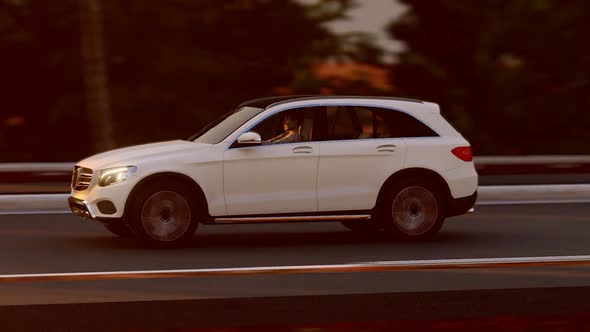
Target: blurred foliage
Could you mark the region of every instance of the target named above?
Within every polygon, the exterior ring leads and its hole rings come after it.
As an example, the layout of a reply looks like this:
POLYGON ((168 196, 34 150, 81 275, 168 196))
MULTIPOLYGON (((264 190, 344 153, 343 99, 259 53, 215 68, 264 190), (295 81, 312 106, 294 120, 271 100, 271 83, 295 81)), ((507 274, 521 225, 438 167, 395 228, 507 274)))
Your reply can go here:
MULTIPOLYGON (((104 33, 115 138, 119 146, 186 137, 246 99, 278 94, 315 93, 389 95, 420 98, 440 103, 444 115, 472 142, 476 154, 590 153, 590 44, 586 40, 590 25, 590 2, 546 0, 444 0, 438 1, 400 0, 410 9, 388 28, 391 36, 405 43, 406 49, 399 56, 399 63, 388 66, 380 62, 384 51, 377 47, 371 35, 356 32, 337 35, 326 27, 327 23, 347 18, 347 13, 359 3, 353 0, 319 0, 307 5, 295 0, 124 0, 102 0, 104 33), (345 63, 336 73, 329 63, 345 63), (388 70, 392 84, 382 77, 383 70, 388 70)), ((80 13, 77 0, 0 0, 0 161, 73 161, 91 153, 92 114, 86 114, 80 50, 80 13)))
MULTIPOLYGON (((104 35, 115 136, 119 146, 167 139, 184 138, 245 100, 275 94, 283 88, 292 93, 318 93, 324 85, 312 74, 313 64, 328 58, 346 58, 353 61, 377 63, 381 53, 367 36, 353 34, 338 36, 325 27, 325 23, 346 17, 346 12, 356 4, 350 0, 322 0, 308 6, 292 0, 275 1, 265 0, 198 1, 186 0, 102 0, 104 35)), ((79 8, 76 0, 0 0, 0 72, 0 88, 7 99, 0 100, 2 128, 0 142, 2 161, 29 161, 76 160, 92 152, 89 132, 92 128, 92 115, 85 114, 82 72, 80 56, 79 8), (22 122, 7 121, 15 117, 22 122)))
POLYGON ((67 150, 85 150, 87 146, 84 142, 86 129, 83 99, 80 55, 78 9, 73 0, 56 3, 47 1, 1 0, 0 4, 0 161, 35 161, 39 159, 51 160, 53 155, 59 159, 67 154, 67 150))
POLYGON ((476 154, 531 154, 590 153, 590 44, 587 40, 590 29, 590 1, 528 0, 497 1, 446 0, 440 1, 401 0, 410 10, 390 27, 391 36, 405 43, 407 48, 400 56, 400 62, 391 72, 393 83, 403 95, 440 102, 443 114, 472 142, 476 154))

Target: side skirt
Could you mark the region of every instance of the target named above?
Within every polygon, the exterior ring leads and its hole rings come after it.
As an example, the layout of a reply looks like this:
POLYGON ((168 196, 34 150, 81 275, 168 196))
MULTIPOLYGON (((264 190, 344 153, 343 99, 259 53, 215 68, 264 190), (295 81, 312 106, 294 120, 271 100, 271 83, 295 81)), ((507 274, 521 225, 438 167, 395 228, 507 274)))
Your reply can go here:
POLYGON ((367 220, 371 218, 371 214, 367 213, 356 213, 354 214, 333 214, 307 215, 295 215, 291 214, 287 215, 247 216, 236 216, 218 217, 213 219, 213 224, 225 224, 248 223, 280 223, 303 222, 320 222, 360 220, 367 220))

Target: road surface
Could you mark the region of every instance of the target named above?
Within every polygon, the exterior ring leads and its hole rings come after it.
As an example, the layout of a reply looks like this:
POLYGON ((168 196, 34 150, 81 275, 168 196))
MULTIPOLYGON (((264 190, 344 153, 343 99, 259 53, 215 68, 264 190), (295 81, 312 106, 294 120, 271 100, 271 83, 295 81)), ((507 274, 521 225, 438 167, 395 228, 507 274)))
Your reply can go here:
MULTIPOLYGON (((113 236, 96 223, 88 222, 69 214, 0 216, 0 275, 75 272, 158 270, 339 264, 362 262, 454 259, 590 255, 588 236, 590 232, 590 204, 555 204, 551 205, 514 205, 480 206, 474 214, 449 219, 438 238, 427 242, 396 242, 359 236, 336 223, 202 226, 187 248, 168 250, 145 249, 133 241, 113 236)), ((0 304, 26 304, 153 300, 330 294, 351 294, 537 287, 590 286, 590 267, 584 264, 554 267, 515 267, 439 270, 288 274, 276 275, 251 275, 187 278, 90 280, 78 281, 0 283, 0 304)))

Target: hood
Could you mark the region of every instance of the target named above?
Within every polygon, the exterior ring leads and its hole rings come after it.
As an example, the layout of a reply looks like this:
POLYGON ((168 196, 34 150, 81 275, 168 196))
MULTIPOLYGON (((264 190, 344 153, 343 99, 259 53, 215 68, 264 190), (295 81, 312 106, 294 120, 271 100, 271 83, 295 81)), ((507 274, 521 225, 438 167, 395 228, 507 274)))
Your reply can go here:
POLYGON ((132 146, 113 150, 92 156, 80 161, 76 165, 90 168, 94 170, 117 166, 134 165, 139 164, 150 157, 156 157, 161 158, 168 154, 172 154, 179 151, 186 150, 191 150, 191 151, 203 149, 211 146, 210 144, 198 143, 181 140, 168 141, 132 146))

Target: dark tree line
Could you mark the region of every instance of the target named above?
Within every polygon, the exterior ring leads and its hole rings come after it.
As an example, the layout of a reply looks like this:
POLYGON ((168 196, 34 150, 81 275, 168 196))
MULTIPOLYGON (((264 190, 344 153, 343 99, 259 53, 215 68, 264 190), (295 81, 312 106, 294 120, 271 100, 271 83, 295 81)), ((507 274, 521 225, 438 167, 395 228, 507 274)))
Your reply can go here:
MULTIPOLYGON (((337 36, 324 26, 325 22, 342 18, 353 4, 352 0, 323 0, 314 5, 303 5, 297 1, 237 0, 226 1, 158 0, 101 0, 104 45, 115 140, 118 146, 186 137, 246 99, 276 94, 277 88, 290 87, 293 92, 317 92, 321 86, 311 75, 310 68, 314 61, 331 57, 347 57, 363 62, 376 62, 381 52, 361 37, 337 36)), ((42 0, 0 0, 0 88, 2 92, 0 124, 0 161, 62 161, 75 160, 96 151, 92 145, 93 114, 85 115, 83 67, 81 62, 79 0, 48 1, 42 0)))
MULTIPOLYGON (((295 0, 272 1, 268 0, 101 0, 104 45, 114 140, 118 146, 185 137, 246 99, 280 93, 317 93, 323 91, 342 94, 386 94, 431 100, 441 104, 443 113, 473 144, 476 154, 590 153, 590 43, 586 42, 590 24, 590 3, 581 1, 533 0, 442 0, 438 1, 400 0, 410 9, 388 28, 391 36, 407 44, 397 63, 389 65, 380 62, 382 51, 369 40, 358 34, 334 35, 324 23, 344 18, 355 4, 355 0, 323 0, 314 5, 304 5, 295 0), (314 63, 340 58, 388 69, 394 91, 373 88, 361 79, 334 82, 318 78, 313 71, 314 63)), ((81 33, 80 0, 0 0, 0 161, 73 161, 97 151, 92 141, 93 114, 86 114, 81 33)))
POLYGON ((472 141, 476 153, 491 154, 521 153, 532 154, 590 153, 590 44, 587 39, 590 28, 590 3, 586 1, 530 0, 444 0, 440 1, 402 0, 410 9, 401 19, 390 26, 391 35, 407 44, 407 50, 400 55, 400 63, 393 68, 391 78, 401 94, 440 102, 444 114, 472 141))

